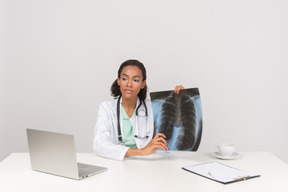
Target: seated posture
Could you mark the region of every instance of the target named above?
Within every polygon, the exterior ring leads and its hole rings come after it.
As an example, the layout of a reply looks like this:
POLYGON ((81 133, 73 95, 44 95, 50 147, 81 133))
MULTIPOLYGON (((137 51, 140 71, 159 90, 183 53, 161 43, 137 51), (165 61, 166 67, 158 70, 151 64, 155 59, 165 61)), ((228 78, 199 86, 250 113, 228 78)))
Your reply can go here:
MULTIPOLYGON (((110 101, 105 101, 100 104, 98 111, 98 116, 95 129, 93 144, 93 148, 96 154, 100 156, 117 160, 122 160, 126 157, 133 156, 141 156, 153 154, 159 147, 165 151, 169 150, 167 146, 166 137, 163 133, 158 133, 153 137, 154 133, 153 116, 151 100, 147 98, 146 70, 143 64, 136 60, 128 60, 122 63, 118 71, 118 76, 111 87, 111 93, 114 99, 110 101)), ((179 94, 180 90, 184 89, 181 85, 175 87, 174 94, 179 94)))

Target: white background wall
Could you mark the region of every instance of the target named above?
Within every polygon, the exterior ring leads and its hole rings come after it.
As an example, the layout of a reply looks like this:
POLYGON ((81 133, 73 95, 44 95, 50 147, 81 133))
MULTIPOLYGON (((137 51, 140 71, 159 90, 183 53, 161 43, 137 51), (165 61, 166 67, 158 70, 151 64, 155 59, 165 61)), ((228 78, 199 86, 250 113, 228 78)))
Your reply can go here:
POLYGON ((238 151, 268 150, 288 163, 288 120, 287 116, 288 102, 288 64, 288 0, 244 0, 240 1, 220 0, 216 1, 212 0, 147 0, 143 1, 129 0, 84 0, 80 1, 64 0, 24 0, 0 0, 0 161, 12 152, 28 152, 25 129, 26 127, 75 134, 77 152, 92 152, 93 131, 97 113, 97 107, 103 100, 110 99, 110 85, 116 77, 119 65, 127 59, 136 58, 146 65, 148 76, 148 85, 151 91, 172 90, 178 83, 188 88, 199 87, 202 100, 204 121, 204 131, 199 151, 213 152, 215 144, 222 142, 234 142, 238 151))

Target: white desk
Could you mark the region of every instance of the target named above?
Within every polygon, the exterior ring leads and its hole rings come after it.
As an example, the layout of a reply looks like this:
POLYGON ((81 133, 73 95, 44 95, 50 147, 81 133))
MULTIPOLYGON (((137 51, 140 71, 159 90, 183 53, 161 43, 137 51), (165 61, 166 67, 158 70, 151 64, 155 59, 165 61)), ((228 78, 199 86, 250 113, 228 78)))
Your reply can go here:
POLYGON ((108 171, 87 178, 79 181, 33 171, 31 171, 29 153, 13 153, 0 163, 0 191, 15 192, 41 192, 45 191, 49 192, 66 191, 72 192, 77 191, 85 192, 90 191, 101 192, 105 191, 122 192, 133 191, 142 192, 159 192, 163 191, 184 192, 188 191, 205 192, 211 191, 216 192, 221 192, 230 191, 235 192, 239 191, 244 192, 254 191, 267 192, 279 191, 288 192, 288 165, 270 153, 268 152, 246 152, 240 153, 240 158, 235 160, 221 160, 214 158, 211 153, 185 152, 159 152, 150 156, 144 157, 133 157, 123 162, 116 161, 102 158, 96 156, 92 153, 81 153, 77 154, 78 160, 80 162, 107 167, 108 171), (197 164, 210 161, 217 161, 251 173, 261 174, 261 177, 226 185, 210 180, 181 169, 181 167, 197 164))

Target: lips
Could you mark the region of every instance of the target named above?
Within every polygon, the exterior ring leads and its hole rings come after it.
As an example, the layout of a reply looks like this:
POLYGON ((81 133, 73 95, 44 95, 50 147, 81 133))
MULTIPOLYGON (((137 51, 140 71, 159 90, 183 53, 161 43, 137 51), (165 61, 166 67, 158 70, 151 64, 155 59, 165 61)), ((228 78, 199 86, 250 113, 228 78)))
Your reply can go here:
POLYGON ((124 89, 124 92, 129 94, 133 92, 133 91, 128 89, 124 89))

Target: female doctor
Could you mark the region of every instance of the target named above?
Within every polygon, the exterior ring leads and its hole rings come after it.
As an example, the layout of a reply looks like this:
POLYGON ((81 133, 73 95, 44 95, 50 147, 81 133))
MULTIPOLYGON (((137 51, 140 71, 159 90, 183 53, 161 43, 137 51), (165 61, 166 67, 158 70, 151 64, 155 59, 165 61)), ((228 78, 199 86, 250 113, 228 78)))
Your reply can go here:
MULTIPOLYGON (((136 60, 126 60, 120 67, 118 71, 118 77, 111 86, 111 95, 115 97, 112 101, 105 101, 100 104, 98 111, 98 116, 95 127, 93 144, 93 148, 96 154, 97 155, 108 158, 118 160, 122 160, 126 157, 133 156, 143 156, 153 154, 158 148, 162 148, 165 151, 169 150, 167 146, 166 137, 163 133, 158 133, 152 138, 154 133, 153 118, 151 100, 146 97, 147 93, 146 76, 146 70, 143 64, 136 60)), ((184 88, 180 85, 175 88, 175 93, 178 94, 180 90, 184 88)))

